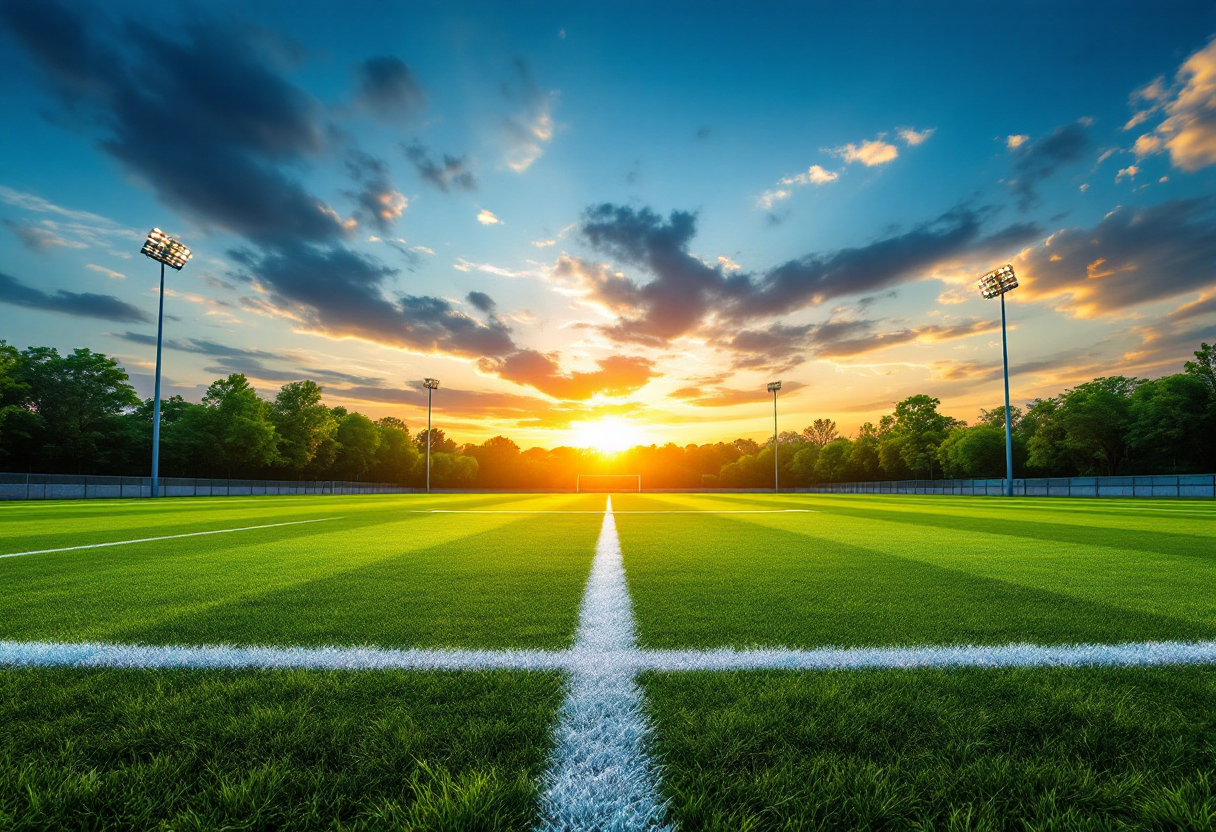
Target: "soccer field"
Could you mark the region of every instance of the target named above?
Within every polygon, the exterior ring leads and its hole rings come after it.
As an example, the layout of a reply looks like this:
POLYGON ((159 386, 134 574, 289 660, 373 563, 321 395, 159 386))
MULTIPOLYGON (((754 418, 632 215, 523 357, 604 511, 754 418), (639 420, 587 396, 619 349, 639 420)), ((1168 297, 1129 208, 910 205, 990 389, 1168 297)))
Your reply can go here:
POLYGON ((550 829, 1119 828, 1213 828, 1216 824, 1216 516, 1211 503, 836 495, 612 495, 555 495, 479 495, 230 498, 0 505, 0 759, 0 827, 550 829))

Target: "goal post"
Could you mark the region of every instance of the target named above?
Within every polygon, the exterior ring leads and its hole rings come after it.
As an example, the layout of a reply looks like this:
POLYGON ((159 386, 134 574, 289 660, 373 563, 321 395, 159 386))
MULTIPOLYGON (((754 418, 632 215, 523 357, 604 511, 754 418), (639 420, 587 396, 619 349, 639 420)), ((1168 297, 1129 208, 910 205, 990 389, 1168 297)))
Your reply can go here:
POLYGON ((640 474, 578 474, 576 478, 576 493, 634 492, 640 493, 642 489, 640 474))

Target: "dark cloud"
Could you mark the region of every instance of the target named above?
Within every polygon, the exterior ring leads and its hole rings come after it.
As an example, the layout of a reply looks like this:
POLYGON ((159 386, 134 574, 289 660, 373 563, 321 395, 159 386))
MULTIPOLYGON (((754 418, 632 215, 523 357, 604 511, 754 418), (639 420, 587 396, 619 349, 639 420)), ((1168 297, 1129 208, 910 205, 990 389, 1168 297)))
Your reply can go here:
POLYGON ((323 151, 324 141, 320 108, 313 98, 274 71, 258 40, 248 32, 214 22, 195 22, 169 28, 150 26, 137 17, 114 23, 87 6, 65 6, 53 0, 35 3, 7 0, 0 2, 0 25, 6 27, 44 73, 59 98, 70 111, 101 126, 101 147, 154 190, 159 200, 203 223, 265 243, 293 240, 334 241, 348 233, 337 215, 283 170, 323 151))
POLYGON ((740 325, 752 320, 782 315, 838 297, 880 291, 921 276, 941 262, 962 256, 994 256, 1042 235, 1036 226, 1018 223, 988 234, 983 227, 993 211, 960 207, 902 233, 895 233, 860 247, 810 255, 790 261, 761 274, 723 270, 720 265, 710 265, 691 253, 690 244, 696 232, 696 215, 675 210, 665 219, 648 209, 606 204, 588 208, 581 229, 582 237, 598 252, 648 272, 653 278, 643 285, 602 265, 594 266, 570 257, 559 261, 553 277, 573 283, 587 300, 618 313, 618 321, 602 330, 616 340, 659 345, 705 328, 710 320, 740 325))
POLYGON ((148 322, 152 320, 146 312, 114 296, 90 293, 78 293, 60 290, 50 294, 27 285, 11 276, 0 272, 0 302, 16 306, 123 323, 148 322))
POLYGON ((390 123, 408 120, 426 107, 426 96, 407 65, 398 58, 390 56, 370 58, 358 66, 356 72, 358 86, 355 96, 356 104, 379 120, 390 123))
MULTIPOLYGON (((507 393, 464 390, 442 386, 435 394, 435 406, 445 417, 522 419, 534 416, 538 409, 546 407, 548 403, 536 397, 507 393)), ((329 395, 360 401, 402 405, 425 409, 427 405, 427 393, 420 379, 407 386, 396 388, 358 385, 340 389, 330 388, 329 395)))
POLYGON ((360 188, 356 191, 345 193, 356 202, 355 217, 361 222, 372 226, 382 233, 391 233, 397 220, 407 206, 407 199, 390 184, 388 166, 381 160, 358 150, 353 150, 348 153, 346 168, 348 175, 360 188))
POLYGON ((1176 309, 1167 316, 1170 321, 1174 322, 1216 313, 1216 291, 1193 302, 1184 305, 1176 309))
POLYGON ((264 288, 278 309, 297 318, 309 329, 335 337, 351 336, 417 351, 472 357, 501 357, 516 350, 508 328, 496 318, 486 325, 458 310, 453 302, 441 298, 400 294, 390 298, 384 284, 398 272, 379 261, 341 247, 323 248, 300 245, 257 254, 244 249, 230 252, 232 259, 244 269, 241 276, 264 288))
POLYGON ((1066 228, 1051 235, 1044 244, 1028 250, 1015 261, 1015 269, 1025 285, 1020 291, 1027 299, 1067 297, 1069 305, 1085 316, 1168 299, 1196 290, 1216 288, 1216 200, 1209 198, 1171 200, 1151 207, 1121 206, 1110 212, 1094 228, 1066 228))
POLYGON ((477 309, 485 313, 490 313, 494 312, 497 306, 496 302, 487 294, 479 291, 470 291, 466 297, 466 300, 477 309))
POLYGON ((826 323, 794 326, 777 323, 763 329, 743 330, 715 344, 736 355, 733 366, 738 369, 767 369, 782 371, 803 362, 808 355, 819 358, 845 358, 910 343, 935 343, 996 331, 1000 325, 994 320, 976 320, 950 325, 935 324, 884 331, 877 329, 881 321, 865 320, 834 320, 826 323))
POLYGON ((636 391, 658 375, 651 360, 642 357, 612 356, 596 361, 600 369, 595 371, 563 373, 555 356, 525 349, 499 360, 482 359, 478 369, 516 383, 530 386, 554 398, 570 400, 585 400, 597 394, 623 396, 636 391))
MULTIPOLYGON (((264 359, 281 361, 288 359, 284 354, 255 349, 236 348, 205 339, 185 338, 187 339, 166 339, 163 343, 164 348, 190 353, 217 357, 234 358, 264 359)), ((156 345, 156 336, 149 334, 128 331, 120 333, 111 333, 116 337, 128 342, 146 345, 156 345)))
POLYGON ((1019 207, 1024 210, 1033 206, 1038 200, 1036 189, 1037 185, 1051 176, 1060 166, 1081 161, 1086 157, 1091 145, 1089 134, 1090 119, 1083 119, 1056 128, 1051 134, 1019 145, 1011 151, 1013 158, 1013 177, 1008 181, 1009 188, 1019 197, 1019 207))
POLYGON ((402 149, 408 159, 414 166, 422 180, 445 193, 454 190, 475 191, 477 186, 476 177, 469 168, 467 157, 444 154, 441 163, 434 160, 425 146, 416 141, 408 145, 402 145, 402 149))

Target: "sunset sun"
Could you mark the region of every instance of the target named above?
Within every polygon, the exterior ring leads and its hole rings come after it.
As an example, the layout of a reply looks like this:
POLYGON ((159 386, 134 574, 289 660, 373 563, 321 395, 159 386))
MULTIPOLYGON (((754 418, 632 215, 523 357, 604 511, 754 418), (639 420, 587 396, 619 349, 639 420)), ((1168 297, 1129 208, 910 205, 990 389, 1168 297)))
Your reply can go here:
POLYGON ((604 418, 596 421, 574 424, 574 444, 579 447, 591 448, 604 453, 617 453, 643 443, 643 432, 639 426, 631 422, 616 418, 604 418))

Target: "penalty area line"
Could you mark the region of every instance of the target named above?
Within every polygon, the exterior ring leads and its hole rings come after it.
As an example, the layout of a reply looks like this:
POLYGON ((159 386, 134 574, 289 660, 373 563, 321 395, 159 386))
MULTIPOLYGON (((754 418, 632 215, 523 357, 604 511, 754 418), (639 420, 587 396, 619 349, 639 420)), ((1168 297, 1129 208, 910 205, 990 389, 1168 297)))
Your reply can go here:
POLYGON ((342 517, 324 518, 269 524, 255 526, 177 534, 121 541, 116 541, 22 552, 0 554, 0 559, 39 554, 53 553, 143 543, 197 536, 220 534, 244 531, 314 523, 343 519, 342 517))

